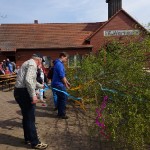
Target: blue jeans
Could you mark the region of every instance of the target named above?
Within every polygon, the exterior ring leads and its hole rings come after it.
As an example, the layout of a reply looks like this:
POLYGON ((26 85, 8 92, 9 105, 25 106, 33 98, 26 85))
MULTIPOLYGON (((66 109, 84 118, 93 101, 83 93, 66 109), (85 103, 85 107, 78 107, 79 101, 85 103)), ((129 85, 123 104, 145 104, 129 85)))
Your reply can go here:
POLYGON ((36 106, 35 104, 31 104, 31 99, 28 92, 26 88, 15 88, 14 91, 14 95, 15 99, 19 105, 21 109, 22 115, 23 117, 22 122, 24 134, 24 137, 25 141, 30 141, 32 146, 34 146, 38 144, 39 142, 39 138, 38 140, 37 133, 35 123, 35 106, 36 106))
MULTIPOLYGON (((65 116, 66 114, 66 106, 67 96, 63 93, 59 91, 55 90, 57 97, 57 102, 58 112, 58 116, 65 116)), ((52 86, 55 88, 59 90, 67 92, 66 91, 66 87, 64 86, 52 86)))
POLYGON ((54 105, 56 109, 57 107, 57 98, 56 91, 52 89, 53 97, 54 105))

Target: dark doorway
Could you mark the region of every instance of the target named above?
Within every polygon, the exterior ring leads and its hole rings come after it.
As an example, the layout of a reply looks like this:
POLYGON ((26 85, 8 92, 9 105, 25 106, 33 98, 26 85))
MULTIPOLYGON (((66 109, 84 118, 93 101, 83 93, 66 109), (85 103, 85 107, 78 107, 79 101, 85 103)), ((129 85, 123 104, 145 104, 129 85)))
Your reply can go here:
POLYGON ((13 52, 9 52, 3 51, 5 52, 2 52, 3 59, 5 59, 9 58, 10 61, 16 62, 16 58, 15 54, 17 53, 13 52))
POLYGON ((15 56, 7 56, 5 57, 9 58, 10 61, 15 62, 16 62, 15 56))

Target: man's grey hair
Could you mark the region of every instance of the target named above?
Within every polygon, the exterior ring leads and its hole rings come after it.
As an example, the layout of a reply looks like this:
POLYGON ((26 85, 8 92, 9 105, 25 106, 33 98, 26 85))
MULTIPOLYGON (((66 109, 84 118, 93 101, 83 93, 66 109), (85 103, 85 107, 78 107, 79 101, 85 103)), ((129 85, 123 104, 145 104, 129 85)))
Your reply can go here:
POLYGON ((41 56, 37 54, 33 54, 32 57, 34 59, 38 59, 42 61, 42 57, 41 56))

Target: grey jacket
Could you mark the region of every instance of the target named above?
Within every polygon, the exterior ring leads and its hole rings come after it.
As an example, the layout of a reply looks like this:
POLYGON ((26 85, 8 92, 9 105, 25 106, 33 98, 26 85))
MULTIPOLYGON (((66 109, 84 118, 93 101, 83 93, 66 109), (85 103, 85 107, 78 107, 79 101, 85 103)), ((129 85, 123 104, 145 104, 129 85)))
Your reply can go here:
POLYGON ((36 89, 41 88, 44 86, 36 81, 37 73, 37 66, 34 60, 33 59, 29 59, 31 60, 28 60, 22 64, 22 65, 18 72, 15 86, 17 88, 27 88, 27 89, 29 93, 31 98, 34 96, 36 96, 35 88, 36 89))

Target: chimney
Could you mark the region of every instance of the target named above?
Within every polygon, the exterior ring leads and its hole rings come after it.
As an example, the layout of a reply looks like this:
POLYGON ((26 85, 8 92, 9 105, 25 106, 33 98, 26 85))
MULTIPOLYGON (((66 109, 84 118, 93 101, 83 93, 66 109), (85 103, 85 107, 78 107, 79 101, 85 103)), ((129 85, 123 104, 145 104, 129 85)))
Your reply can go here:
POLYGON ((122 9, 122 0, 106 0, 106 3, 108 3, 108 20, 110 18, 120 10, 122 9))
POLYGON ((38 20, 34 20, 34 24, 38 24, 38 20))

